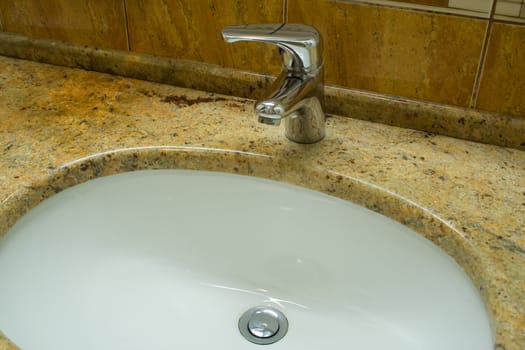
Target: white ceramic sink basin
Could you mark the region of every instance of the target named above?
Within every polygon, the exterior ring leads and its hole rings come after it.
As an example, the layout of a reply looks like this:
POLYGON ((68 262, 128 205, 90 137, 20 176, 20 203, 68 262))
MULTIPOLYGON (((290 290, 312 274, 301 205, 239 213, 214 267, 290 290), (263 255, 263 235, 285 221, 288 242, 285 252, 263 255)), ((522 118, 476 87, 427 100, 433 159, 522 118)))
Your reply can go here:
POLYGON ((243 312, 254 306, 266 305, 282 311, 288 319, 289 329, 284 339, 266 347, 278 349, 398 349, 481 350, 493 348, 491 331, 482 301, 466 275, 451 258, 424 238, 401 225, 375 213, 344 201, 308 190, 256 178, 194 171, 163 170, 136 172, 101 178, 76 186, 46 200, 21 219, 0 244, 0 329, 24 350, 69 349, 254 349, 262 346, 250 343, 240 335, 237 322, 243 312))

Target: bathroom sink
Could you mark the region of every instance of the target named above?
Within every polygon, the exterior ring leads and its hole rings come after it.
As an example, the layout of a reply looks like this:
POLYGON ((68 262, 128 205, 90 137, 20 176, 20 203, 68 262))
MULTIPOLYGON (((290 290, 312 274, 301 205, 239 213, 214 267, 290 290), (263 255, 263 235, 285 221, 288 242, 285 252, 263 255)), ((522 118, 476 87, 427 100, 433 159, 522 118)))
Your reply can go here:
POLYGON ((267 180, 219 173, 177 170, 150 170, 99 178, 66 190, 44 201, 16 223, 0 243, 0 330, 24 350, 68 349, 244 349, 262 347, 245 339, 239 331, 239 318, 252 307, 267 307, 283 312, 289 327, 282 339, 266 347, 278 349, 440 349, 480 350, 493 348, 492 334, 482 300, 464 272, 449 256, 420 235, 385 217, 351 203, 316 192, 267 180))

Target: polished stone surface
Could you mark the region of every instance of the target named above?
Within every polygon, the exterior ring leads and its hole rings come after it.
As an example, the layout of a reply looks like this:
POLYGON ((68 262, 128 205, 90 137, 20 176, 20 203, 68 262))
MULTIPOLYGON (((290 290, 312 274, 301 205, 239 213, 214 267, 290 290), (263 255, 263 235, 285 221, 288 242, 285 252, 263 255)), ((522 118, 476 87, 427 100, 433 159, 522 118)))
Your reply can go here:
MULTIPOLYGON (((125 50, 134 54, 144 53, 162 57, 185 59, 266 74, 276 75, 280 69, 280 58, 276 49, 267 44, 253 43, 225 44, 219 34, 222 26, 239 24, 297 22, 312 24, 320 30, 325 40, 326 83, 350 89, 360 89, 397 96, 489 111, 525 119, 523 87, 525 83, 523 64, 524 19, 520 19, 521 23, 506 24, 499 21, 518 21, 517 17, 496 16, 494 24, 487 18, 491 0, 467 1, 467 7, 476 6, 480 12, 472 12, 455 9, 454 14, 418 4, 442 6, 449 0, 360 1, 300 0, 282 0, 267 2, 252 0, 196 0, 130 1, 120 0, 60 1, 20 0, 0 2, 0 31, 25 35, 32 38, 50 39, 111 50, 125 50), (485 40, 490 36, 488 50, 484 49, 485 40)), ((459 0, 452 7, 463 8, 459 0)), ((517 6, 519 11, 519 0, 510 0, 517 6)))
MULTIPOLYGON (((395 219, 420 233, 442 248, 462 266, 481 293, 493 322, 497 349, 522 349, 525 345, 525 154, 519 150, 476 143, 339 116, 328 116, 326 139, 316 145, 291 144, 283 135, 283 129, 256 124, 253 114, 253 101, 86 71, 0 57, 0 233, 5 234, 18 218, 44 199, 63 189, 96 177, 139 169, 177 168, 211 170, 263 177, 303 186, 349 200, 395 219)), ((9 349, 8 341, 0 337, 0 349, 9 349)))
MULTIPOLYGON (((63 66, 92 70, 185 87, 241 97, 260 98, 273 80, 271 76, 257 74, 194 61, 168 58, 114 50, 107 50, 61 42, 32 38, 0 32, 0 55, 20 58, 63 66)), ((326 86, 325 110, 330 113, 365 120, 486 143, 525 150, 525 119, 510 116, 467 109, 356 90, 326 86)))

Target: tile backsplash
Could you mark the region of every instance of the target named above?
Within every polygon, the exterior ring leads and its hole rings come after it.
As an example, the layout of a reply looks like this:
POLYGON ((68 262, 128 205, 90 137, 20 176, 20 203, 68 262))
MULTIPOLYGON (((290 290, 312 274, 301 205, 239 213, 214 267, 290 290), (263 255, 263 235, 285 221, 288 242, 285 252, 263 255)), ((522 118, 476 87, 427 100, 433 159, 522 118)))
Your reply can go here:
POLYGON ((414 4, 426 5, 433 6, 444 7, 448 7, 448 4, 449 0, 394 0, 392 1, 414 4))
POLYGON ((488 49, 476 105, 480 109, 501 112, 507 114, 518 116, 525 117, 525 26, 505 23, 494 23, 491 29, 488 45, 488 49))
POLYGON ((351 0, 354 2, 361 2, 374 4, 387 5, 396 7, 409 8, 425 9, 439 12, 455 14, 461 14, 482 17, 488 17, 491 9, 492 0, 351 0))
POLYGON ((200 61, 243 69, 277 73, 280 68, 280 61, 276 50, 259 44, 244 44, 250 48, 227 44, 222 40, 221 29, 225 26, 238 23, 279 23, 284 21, 283 12, 284 1, 236 0, 189 1, 171 0, 158 1, 144 0, 126 1, 130 47, 134 51, 157 55, 168 56, 200 61))
POLYGON ((320 0, 289 0, 288 21, 310 24, 319 29, 325 39, 325 62, 326 82, 330 84, 462 106, 469 106, 487 24, 484 20, 439 14, 411 11, 358 4, 320 0))
POLYGON ((497 15, 517 18, 517 21, 521 19, 525 21, 525 0, 498 0, 496 5, 495 14, 497 15))
POLYGON ((74 42, 78 44, 105 47, 124 50, 128 49, 126 30, 126 20, 124 3, 120 0, 91 1, 45 0, 18 0, 14 1, 0 1, 0 15, 5 31, 18 33, 36 37, 54 39, 74 42))
MULTIPOLYGON (((260 44, 252 43, 224 44, 219 29, 228 24, 256 23, 299 22, 314 25, 323 35, 325 48, 324 53, 327 84, 470 108, 502 113, 525 119, 525 24, 512 17, 500 17, 497 12, 503 2, 522 5, 522 0, 500 0, 486 16, 437 12, 423 6, 451 6, 458 0, 409 0, 403 2, 403 7, 392 6, 396 1, 377 0, 373 5, 362 1, 326 0, 279 0, 268 2, 257 0, 91 0, 81 1, 59 0, 19 0, 0 2, 0 30, 22 34, 32 37, 53 39, 110 49, 127 50, 155 55, 188 59, 262 73, 277 74, 281 63, 276 49, 260 44), (415 2, 414 8, 406 8, 411 2, 415 2)), ((461 0, 462 6, 469 6, 470 0, 461 0)))

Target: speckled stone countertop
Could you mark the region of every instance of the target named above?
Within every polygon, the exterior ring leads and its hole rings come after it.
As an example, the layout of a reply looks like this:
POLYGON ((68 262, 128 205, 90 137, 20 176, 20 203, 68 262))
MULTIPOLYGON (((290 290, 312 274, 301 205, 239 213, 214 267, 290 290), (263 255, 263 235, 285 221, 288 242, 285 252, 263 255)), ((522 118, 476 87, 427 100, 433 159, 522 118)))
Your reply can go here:
MULTIPOLYGON (((419 232, 449 253, 467 272, 484 299, 493 324, 497 349, 525 349, 525 151, 486 145, 343 117, 328 116, 326 140, 314 145, 293 144, 284 138, 283 129, 257 124, 252 112, 253 101, 86 71, 0 57, 0 235, 4 235, 19 217, 44 199, 63 189, 96 177, 140 169, 177 168, 210 170, 264 177, 302 186, 347 199, 393 218, 419 232)), ((0 350, 17 348, 0 334, 0 350)))

